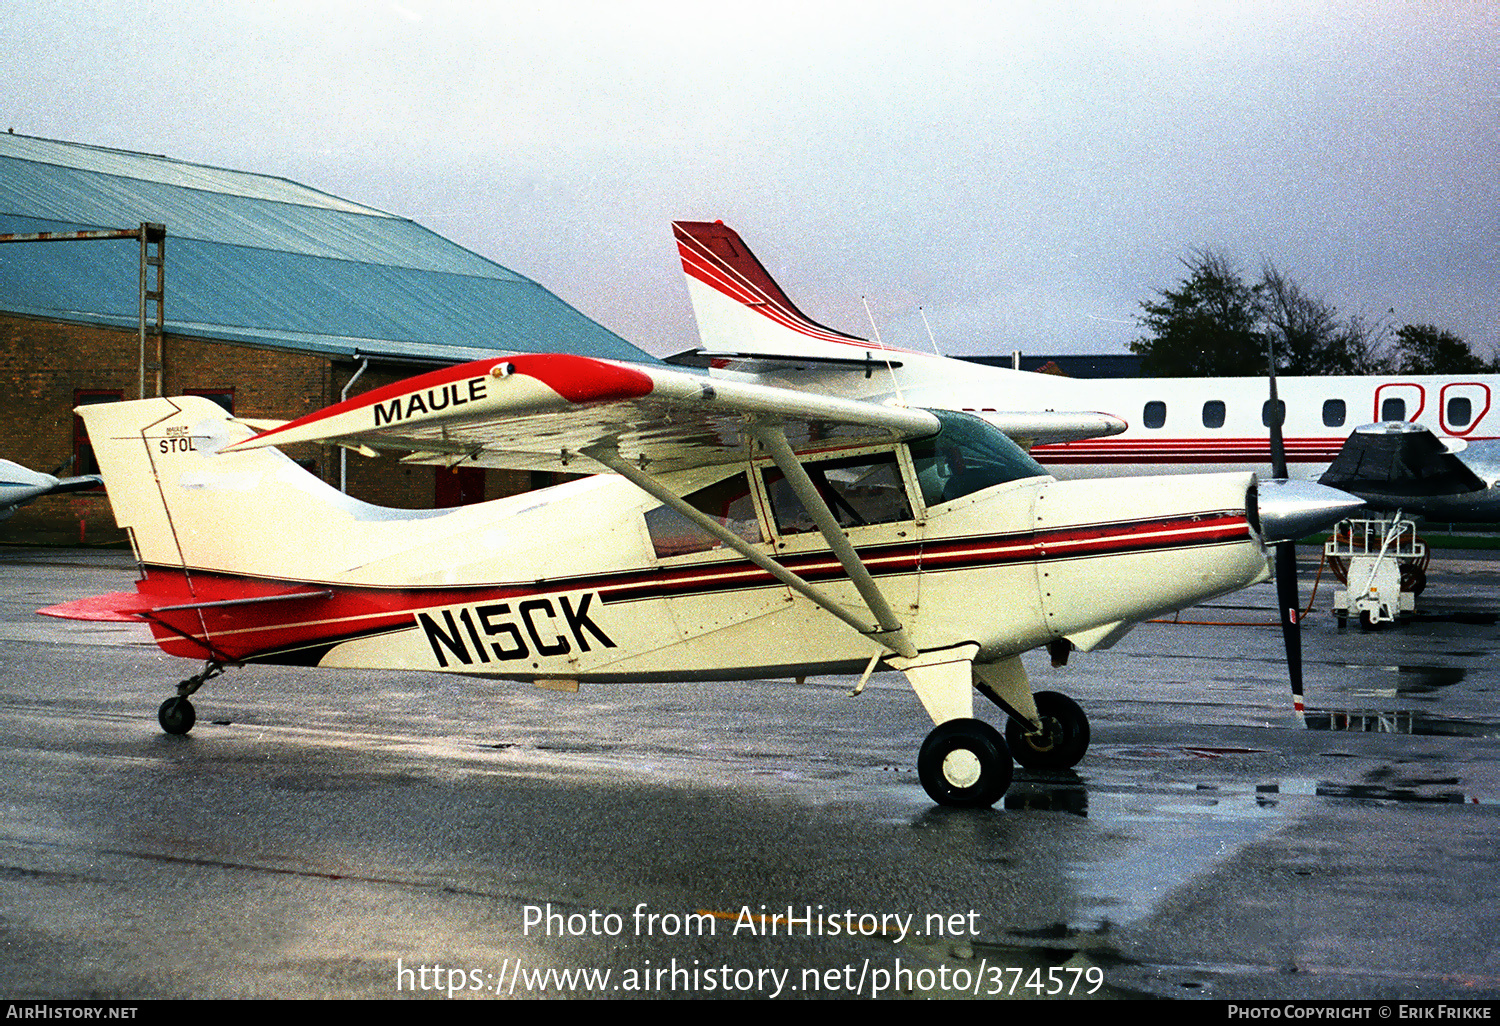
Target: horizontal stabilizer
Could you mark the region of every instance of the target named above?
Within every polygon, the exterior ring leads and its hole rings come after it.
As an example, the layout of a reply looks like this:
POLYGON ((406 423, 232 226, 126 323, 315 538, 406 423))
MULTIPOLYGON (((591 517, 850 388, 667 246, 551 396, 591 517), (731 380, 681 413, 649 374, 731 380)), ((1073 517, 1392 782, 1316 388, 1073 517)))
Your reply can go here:
POLYGON ((54 605, 37 610, 39 614, 62 619, 102 622, 141 622, 141 614, 151 610, 154 603, 153 597, 135 592, 116 592, 54 605))
POLYGON ((1127 422, 1110 414, 1091 412, 1045 411, 968 411, 988 421, 1011 438, 1024 446, 1061 443, 1117 435, 1127 430, 1127 422))

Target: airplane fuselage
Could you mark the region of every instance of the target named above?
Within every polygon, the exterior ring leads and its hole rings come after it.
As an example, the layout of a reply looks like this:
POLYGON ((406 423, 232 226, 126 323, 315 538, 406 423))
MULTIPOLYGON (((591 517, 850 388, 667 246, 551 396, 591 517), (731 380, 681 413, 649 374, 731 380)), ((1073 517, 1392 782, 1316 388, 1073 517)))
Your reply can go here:
MULTIPOLYGON (((798 369, 750 375, 721 370, 714 372, 788 387, 819 388, 850 397, 897 401, 922 407, 960 409, 983 417, 1018 410, 1087 410, 1108 414, 1126 423, 1123 433, 1088 440, 1035 444, 1030 454, 1060 480, 1187 472, 1250 472, 1269 477, 1268 385, 1265 378, 1079 379, 999 368, 894 349, 887 354, 898 367, 885 367, 884 352, 874 350, 870 377, 841 370, 798 369)), ((1424 425, 1460 455, 1484 452, 1500 435, 1500 376, 1390 376, 1277 377, 1278 396, 1285 409, 1284 433, 1289 475, 1296 479, 1317 480, 1356 426, 1378 421, 1405 421, 1424 425)), ((1489 465, 1487 452, 1475 470, 1493 484, 1500 470, 1489 465)))
MULTIPOLYGON (((373 508, 330 489, 272 449, 219 453, 234 426, 200 410, 164 416, 119 404, 88 409, 102 465, 150 460, 150 473, 119 474, 110 492, 120 523, 131 529, 146 573, 133 604, 169 654, 228 662, 268 661, 306 665, 424 669, 525 680, 651 681, 742 678, 857 670, 882 648, 617 476, 598 476, 524 495, 445 511, 404 511, 373 508)), ((917 460, 906 444, 833 453, 806 465, 862 509, 843 528, 919 650, 977 643, 981 660, 1003 659, 1062 637, 1085 649, 1109 642, 1136 621, 1244 586, 1267 573, 1248 474, 1081 483, 1050 480, 996 432, 1017 461, 1009 480, 976 488, 957 483, 965 468, 932 455, 917 460)), ((808 526, 762 455, 745 463, 668 474, 662 481, 736 523, 736 532, 841 603, 857 609, 860 598, 822 535, 808 526)))

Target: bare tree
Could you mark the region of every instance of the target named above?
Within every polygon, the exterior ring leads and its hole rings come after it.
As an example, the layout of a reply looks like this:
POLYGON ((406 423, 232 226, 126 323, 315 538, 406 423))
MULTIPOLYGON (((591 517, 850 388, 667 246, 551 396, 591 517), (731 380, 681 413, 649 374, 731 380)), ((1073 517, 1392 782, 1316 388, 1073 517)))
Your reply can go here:
POLYGON ((1388 369, 1391 362, 1383 355, 1392 335, 1389 322, 1384 319, 1372 323, 1357 315, 1342 320, 1334 306, 1314 296, 1268 261, 1263 264, 1259 280, 1248 285, 1232 261, 1218 250, 1195 250, 1181 261, 1190 274, 1178 289, 1158 289, 1158 300, 1143 302, 1139 321, 1149 334, 1129 346, 1142 357, 1142 372, 1159 376, 1258 375, 1266 373, 1267 342, 1274 348, 1278 372, 1305 375, 1372 374, 1388 369))
POLYGON ((1254 289, 1246 285, 1238 269, 1224 254, 1203 248, 1180 260, 1190 273, 1178 289, 1158 289, 1158 300, 1143 302, 1139 323, 1150 334, 1129 344, 1132 351, 1142 356, 1142 369, 1145 374, 1167 376, 1255 375, 1264 372, 1264 342, 1257 328, 1258 317, 1254 289))

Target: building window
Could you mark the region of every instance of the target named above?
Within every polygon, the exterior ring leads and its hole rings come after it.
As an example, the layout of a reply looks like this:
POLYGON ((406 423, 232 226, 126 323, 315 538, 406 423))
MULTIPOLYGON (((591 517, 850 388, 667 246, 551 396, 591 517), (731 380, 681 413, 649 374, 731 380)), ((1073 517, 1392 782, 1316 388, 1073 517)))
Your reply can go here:
POLYGON ((1205 428, 1222 428, 1226 418, 1226 410, 1224 401, 1212 400, 1204 403, 1202 413, 1202 423, 1205 428))
POLYGON ((1389 398, 1382 401, 1380 417, 1381 421, 1404 421, 1406 417, 1406 404, 1403 398, 1389 398))
POLYGON ((1146 428, 1155 429, 1163 427, 1166 419, 1166 403, 1159 401, 1152 401, 1145 404, 1143 411, 1143 424, 1146 428))
MULTIPOLYGON (((83 419, 75 413, 73 417, 73 453, 72 464, 69 474, 77 476, 95 475, 100 473, 83 419)), ((123 401, 123 392, 118 390, 75 390, 73 403, 74 407, 104 403, 123 401)))
POLYGON ((1322 422, 1325 427, 1334 428, 1342 427, 1345 423, 1347 414, 1345 401, 1341 399, 1330 399, 1323 402, 1322 413, 1322 422))

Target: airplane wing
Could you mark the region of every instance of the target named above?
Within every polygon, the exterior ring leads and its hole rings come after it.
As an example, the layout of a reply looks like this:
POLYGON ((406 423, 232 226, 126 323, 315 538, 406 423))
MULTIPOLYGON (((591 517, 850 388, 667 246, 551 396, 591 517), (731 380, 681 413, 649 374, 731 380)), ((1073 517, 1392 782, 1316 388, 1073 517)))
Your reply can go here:
POLYGON ((50 474, 33 471, 11 461, 0 459, 0 520, 8 518, 16 508, 42 496, 99 487, 103 480, 97 475, 87 475, 60 479, 50 474))
POLYGON ((684 371, 552 353, 490 359, 438 370, 365 393, 226 447, 226 451, 305 442, 331 443, 364 450, 404 452, 408 461, 495 468, 596 472, 587 450, 602 448, 654 473, 743 460, 745 428, 750 425, 779 428, 798 455, 932 435, 940 424, 930 412, 705 377, 684 371))

